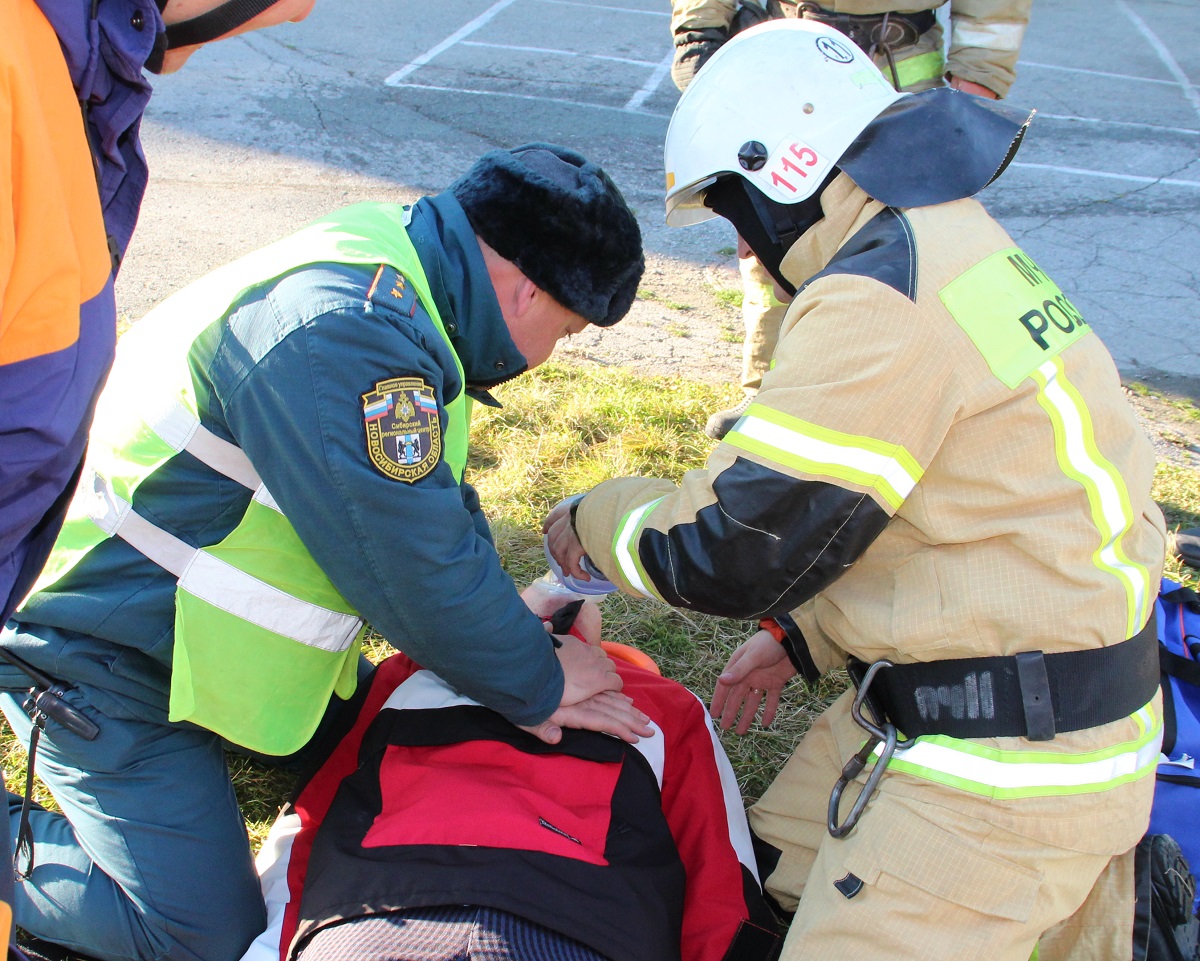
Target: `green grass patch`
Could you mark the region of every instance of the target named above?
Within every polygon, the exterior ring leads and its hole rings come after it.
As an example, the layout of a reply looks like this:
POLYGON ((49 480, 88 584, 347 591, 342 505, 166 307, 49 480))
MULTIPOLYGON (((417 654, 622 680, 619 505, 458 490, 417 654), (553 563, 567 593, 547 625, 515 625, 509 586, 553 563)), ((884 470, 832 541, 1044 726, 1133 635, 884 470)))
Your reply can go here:
POLYGON ((1187 420, 1200 420, 1200 409, 1192 401, 1184 399, 1185 400, 1174 400, 1168 401, 1169 406, 1176 410, 1187 420))
POLYGON ((1176 464, 1159 462, 1152 491, 1154 498, 1162 508, 1168 533, 1168 550, 1164 572, 1165 576, 1200 591, 1200 572, 1181 563, 1170 548, 1170 538, 1174 531, 1200 527, 1200 472, 1176 464))
POLYGON ((640 288, 637 293, 638 299, 656 302, 669 309, 682 312, 693 310, 693 306, 670 300, 665 299, 655 292, 648 289, 640 288))
POLYGON ((738 309, 742 308, 744 295, 742 289, 728 288, 721 289, 713 287, 712 294, 717 303, 732 308, 738 309))
POLYGON ((1172 396, 1164 393, 1141 382, 1134 381, 1123 384, 1129 392, 1138 396, 1145 398, 1158 400, 1186 420, 1200 420, 1200 408, 1190 398, 1172 396))

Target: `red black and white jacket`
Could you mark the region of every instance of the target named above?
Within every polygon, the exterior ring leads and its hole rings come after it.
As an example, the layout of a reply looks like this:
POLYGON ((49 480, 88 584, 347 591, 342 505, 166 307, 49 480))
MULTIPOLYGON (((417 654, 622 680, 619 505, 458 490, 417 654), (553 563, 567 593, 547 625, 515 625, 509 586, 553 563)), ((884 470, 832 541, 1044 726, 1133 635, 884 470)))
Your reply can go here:
POLYGON ((777 951, 776 928, 762 895, 738 786, 702 703, 681 685, 619 661, 625 691, 651 720, 656 734, 634 746, 595 732, 565 730, 561 744, 549 746, 458 693, 399 653, 384 661, 359 692, 334 749, 277 820, 258 859, 270 924, 242 961, 288 961, 321 927, 365 914, 447 904, 479 904, 507 911, 563 933, 618 961, 764 961, 777 951))

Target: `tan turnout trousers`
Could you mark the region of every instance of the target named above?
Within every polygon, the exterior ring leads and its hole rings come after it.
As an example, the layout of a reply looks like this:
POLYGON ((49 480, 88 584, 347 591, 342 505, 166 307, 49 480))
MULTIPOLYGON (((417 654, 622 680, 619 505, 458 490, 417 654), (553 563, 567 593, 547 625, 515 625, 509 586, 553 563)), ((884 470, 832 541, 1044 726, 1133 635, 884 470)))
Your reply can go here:
MULTIPOLYGON (((1018 824, 996 825, 990 802, 981 801, 975 811, 951 790, 889 771, 850 836, 832 839, 825 826, 830 792, 846 760, 862 746, 863 732, 848 714, 853 692, 849 690, 819 718, 780 774, 749 814, 754 833, 782 852, 778 864, 766 877, 766 889, 786 908, 796 910, 780 961, 853 961, 886 958, 890 961, 920 961, 952 957, 967 961, 1028 961, 1037 947, 1039 961, 1122 961, 1130 957, 1134 909, 1133 846, 1142 832, 1128 824, 1145 825, 1141 812, 1082 846, 1053 844, 1045 831, 1013 830, 1018 824), (860 891, 849 899, 834 884, 850 874, 864 882, 860 891), (946 792, 945 805, 928 802, 937 791, 946 792)), ((1154 779, 1145 777, 1130 795, 1135 810, 1149 807, 1154 779)), ((850 809, 866 776, 860 776, 842 798, 841 817, 850 809)))

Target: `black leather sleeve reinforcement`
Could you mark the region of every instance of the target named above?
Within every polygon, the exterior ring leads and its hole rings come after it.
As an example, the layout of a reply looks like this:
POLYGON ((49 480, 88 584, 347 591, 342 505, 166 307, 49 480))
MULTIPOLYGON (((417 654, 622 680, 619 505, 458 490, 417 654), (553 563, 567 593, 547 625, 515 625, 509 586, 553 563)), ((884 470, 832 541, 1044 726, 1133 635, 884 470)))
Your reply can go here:
POLYGON ((869 496, 828 483, 794 478, 740 457, 712 483, 717 503, 699 510, 694 521, 672 527, 668 532, 645 531, 638 546, 641 563, 665 601, 671 605, 725 617, 748 618, 785 615, 829 585, 866 550, 887 524, 889 517, 869 496))

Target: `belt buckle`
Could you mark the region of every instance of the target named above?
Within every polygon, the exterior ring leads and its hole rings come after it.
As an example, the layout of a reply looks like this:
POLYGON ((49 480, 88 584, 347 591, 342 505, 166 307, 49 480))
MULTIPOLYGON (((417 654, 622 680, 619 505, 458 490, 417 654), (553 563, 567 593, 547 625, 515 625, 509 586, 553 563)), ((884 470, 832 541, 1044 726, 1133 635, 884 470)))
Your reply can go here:
POLYGON ((870 735, 863 746, 845 765, 831 792, 827 813, 827 829, 833 838, 843 838, 854 829, 862 815, 868 802, 873 795, 897 747, 909 745, 912 739, 901 741, 895 727, 890 721, 870 719, 862 712, 872 682, 882 670, 893 666, 893 662, 882 658, 868 667, 861 680, 851 673, 856 689, 856 695, 851 707, 851 718, 870 735), (844 821, 838 822, 840 803, 845 789, 863 770, 879 744, 883 745, 880 755, 861 792, 844 821))

